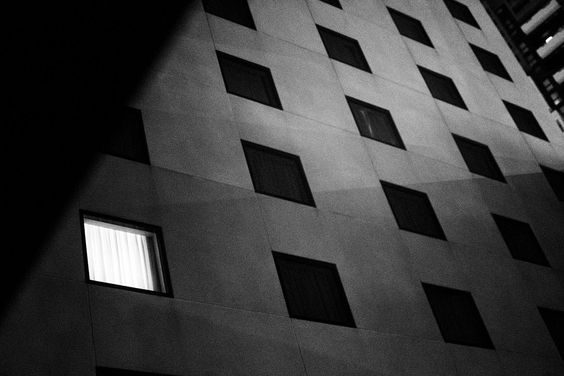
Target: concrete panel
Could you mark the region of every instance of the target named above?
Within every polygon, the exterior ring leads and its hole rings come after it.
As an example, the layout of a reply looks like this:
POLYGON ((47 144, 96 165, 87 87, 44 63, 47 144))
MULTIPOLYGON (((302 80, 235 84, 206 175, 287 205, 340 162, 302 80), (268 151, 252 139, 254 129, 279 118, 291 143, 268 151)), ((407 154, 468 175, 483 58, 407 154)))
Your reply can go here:
POLYGON ((518 353, 499 351, 498 354, 501 364, 502 363, 506 375, 525 374, 528 376, 556 376, 561 375, 564 371, 564 361, 557 359, 550 359, 542 357, 538 357, 531 355, 525 355, 518 353))
POLYGON ((515 263, 520 273, 521 278, 528 291, 531 295, 536 306, 551 308, 564 311, 564 271, 550 268, 516 260, 515 263))
POLYGON ((308 375, 446 375, 455 374, 455 369, 443 343, 436 341, 421 340, 408 337, 386 335, 371 331, 346 328, 295 320, 294 324, 308 375))
POLYGON ((77 282, 59 279, 30 277, 22 283, 14 301, 6 310, 0 324, 0 373, 4 375, 83 375, 94 376, 94 351, 86 285, 82 282, 77 282))
POLYGON ((285 309, 279 284, 255 194, 249 191, 164 171, 160 171, 154 175, 159 197, 159 215, 165 238, 171 278, 175 297, 229 307, 265 312, 284 314, 285 309))
POLYGON ((172 114, 167 112, 146 110, 143 115, 152 165, 182 173, 249 189, 252 187, 239 137, 237 127, 233 122, 190 114, 172 114))
POLYGON ((492 350, 468 346, 457 345, 453 344, 448 344, 448 349, 455 361, 456 375, 463 376, 508 376, 503 372, 503 368, 499 360, 496 352, 492 350))
POLYGON ((101 154, 96 164, 91 168, 91 172, 85 180, 79 199, 79 204, 81 209, 114 216, 125 219, 154 224, 157 212, 156 205, 156 193, 153 182, 153 173, 155 168, 144 164, 108 155, 101 154))
POLYGON ((241 375, 258 374, 281 375, 304 375, 298 347, 288 318, 240 310, 227 309, 215 306, 165 298, 96 286, 91 286, 93 330, 98 365, 111 367, 169 374, 220 374, 241 375))
POLYGON ((301 159, 308 182, 313 194, 317 207, 321 209, 344 214, 359 218, 376 218, 381 216, 376 198, 376 194, 379 184, 371 162, 361 137, 355 134, 302 118, 288 115, 291 142, 296 148, 301 159))
POLYGON ((268 1, 260 0, 249 0, 249 4, 256 26, 259 31, 276 38, 286 41, 315 52, 324 53, 324 48, 312 18, 306 2, 302 0, 268 1))
POLYGON ((41 275, 78 281, 84 281, 85 277, 82 232, 80 225, 79 205, 76 200, 70 200, 66 209, 61 214, 56 223, 52 224, 54 230, 44 242, 41 250, 36 254, 36 258, 30 272, 34 274, 37 273, 41 275))

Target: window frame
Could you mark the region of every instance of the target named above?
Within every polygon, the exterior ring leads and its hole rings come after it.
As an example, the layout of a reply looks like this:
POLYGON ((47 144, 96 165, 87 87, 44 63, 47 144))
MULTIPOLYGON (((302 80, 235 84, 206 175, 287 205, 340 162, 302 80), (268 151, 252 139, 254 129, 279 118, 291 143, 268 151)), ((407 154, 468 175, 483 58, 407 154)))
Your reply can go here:
POLYGON ((549 326, 547 322, 547 315, 552 315, 548 319, 553 323, 552 319, 556 316, 562 316, 560 317, 564 322, 564 311, 559 310, 555 309, 537 306, 537 309, 546 328, 561 358, 564 360, 564 335, 560 334, 561 338, 554 338, 557 336, 553 333, 557 330, 554 328, 549 326))
POLYGON ((253 186, 254 192, 261 194, 293 202, 313 207, 316 207, 315 201, 305 173, 301 159, 298 155, 293 154, 242 139, 241 142, 245 159, 249 172, 253 186), (305 188, 306 201, 302 201, 258 190, 255 181, 254 175, 250 167, 249 158, 245 149, 247 146, 255 149, 282 157, 294 161, 297 168, 299 176, 305 188))
POLYGON ((341 5, 339 0, 318 0, 324 3, 332 6, 342 10, 342 5, 341 5))
POLYGON ((390 207, 397 225, 399 229, 421 235, 426 236, 445 241, 449 241, 448 240, 436 213, 433 207, 427 194, 424 192, 412 189, 386 181, 380 180, 384 194, 390 207), (423 199, 426 207, 427 207, 433 220, 437 226, 438 232, 437 234, 431 234, 427 233, 417 230, 409 229, 402 227, 398 219, 399 216, 393 206, 386 192, 386 187, 389 188, 394 189, 417 196, 423 199))
POLYGON ((161 227, 154 225, 122 218, 111 215, 102 214, 88 210, 80 209, 79 213, 82 242, 84 267, 85 281, 89 284, 107 287, 146 294, 172 298, 173 294, 166 254, 163 235, 161 227), (85 219, 91 219, 93 220, 153 233, 157 244, 158 254, 154 256, 159 259, 160 268, 159 272, 162 279, 163 287, 164 291, 157 291, 144 289, 94 280, 90 278, 90 273, 88 263, 88 253, 86 241, 85 224, 85 219))
POLYGON ((521 132, 548 142, 550 142, 547 137, 545 133, 533 112, 528 109, 507 101, 502 99, 502 101, 511 118, 515 124, 518 130, 521 132), (520 120, 519 113, 529 118, 522 121, 520 120), (535 129, 531 132, 526 128, 530 126, 535 129), (533 122, 529 124, 529 122, 532 118, 533 122))
POLYGON ((507 184, 507 181, 489 147, 486 145, 476 141, 456 134, 452 134, 459 151, 463 158, 468 169, 471 173, 485 177, 494 180, 507 184), (496 176, 485 175, 481 173, 474 171, 472 166, 468 162, 469 158, 466 157, 461 146, 461 142, 462 144, 466 143, 478 147, 484 153, 484 157, 488 163, 495 171, 496 176))
POLYGON ((397 128, 390 111, 386 109, 377 106, 360 100, 349 96, 345 96, 346 100, 348 104, 352 115, 359 132, 362 137, 377 141, 400 149, 407 150, 397 128), (396 145, 392 143, 363 134, 364 132, 359 125, 355 112, 351 106, 351 102, 355 104, 375 111, 383 114, 389 119, 391 126, 392 131, 395 137, 398 141, 399 145, 396 145))
MULTIPOLYGON (((467 291, 425 282, 421 282, 421 284, 431 310, 444 342, 460 345, 496 350, 494 345, 487 327, 482 317, 481 313, 471 292, 467 291), (430 294, 427 286, 431 289, 447 291, 451 294, 459 295, 457 297, 465 296, 471 303, 474 309, 477 316, 473 319, 478 319, 479 325, 483 326, 479 330, 483 330, 486 337, 479 340, 485 343, 478 344, 472 343, 464 339, 457 338, 459 339, 447 338, 453 333, 448 333, 448 327, 438 319, 439 315, 439 311, 433 304, 431 301, 430 294)), ((454 333, 454 337, 461 334, 454 333)), ((454 320, 455 324, 458 320, 454 320)), ((457 311, 462 313, 462 310, 457 311)))
POLYGON ((497 55, 485 49, 475 45, 469 42, 470 47, 484 71, 488 72, 506 80, 513 82, 513 81, 507 70, 500 59, 497 55))
POLYGON ((421 21, 413 17, 389 7, 386 7, 391 17, 394 24, 400 35, 432 48, 435 48, 426 30, 421 21), (419 30, 417 40, 414 36, 405 34, 405 29, 402 30, 399 25, 399 19, 405 22, 409 22, 413 25, 416 25, 419 30))
MULTIPOLYGON (((112 138, 116 135, 114 130, 110 130, 108 134, 104 135, 98 152, 115 157, 151 166, 150 155, 147 140, 144 121, 143 122, 142 110, 138 108, 130 106, 123 106, 116 109, 110 113, 115 121, 112 125, 117 123, 117 127, 123 127, 123 124, 127 123, 126 118, 130 116, 138 117, 135 123, 139 122, 140 129, 138 129, 142 144, 139 151, 142 155, 127 155, 130 150, 129 150, 124 153, 123 150, 113 150, 115 145, 112 145, 112 138)), ((130 133, 126 135, 118 132, 117 134, 125 137, 132 138, 130 133)))
MULTIPOLYGON (((227 93, 233 95, 258 103, 281 110, 283 109, 270 68, 254 63, 218 50, 216 50, 216 53, 225 89, 227 93), (238 64, 266 74, 267 85, 270 85, 272 99, 271 97, 272 103, 268 102, 264 102, 252 97, 231 91, 228 86, 226 77, 228 77, 221 63, 222 59, 229 61, 232 63, 238 64)), ((267 95, 269 92, 268 87, 266 87, 267 95)))
POLYGON ((359 42, 355 39, 322 26, 316 23, 316 27, 321 40, 329 59, 331 59, 355 68, 366 72, 372 74, 372 72, 362 49, 359 42), (361 59, 360 66, 353 65, 348 62, 343 61, 342 59, 331 56, 330 51, 328 45, 323 37, 323 33, 330 34, 339 39, 347 41, 351 43, 358 49, 360 58, 361 59))
MULTIPOLYGON (((509 217, 494 213, 490 213, 507 247, 511 254, 513 259, 541 266, 550 267, 548 260, 530 224, 525 222, 514 219, 509 217), (522 250, 511 249, 507 239, 511 236, 502 230, 504 223, 508 226, 516 225, 521 227, 521 233, 525 227, 529 229, 526 231, 528 236, 530 236, 531 240, 535 245, 536 249, 533 251, 539 253, 532 256, 538 256, 541 262, 536 262, 526 258, 515 257, 514 251, 518 252, 522 250)), ((524 250, 529 252, 529 249, 524 250)), ((532 257, 533 260, 535 257, 532 257)))
POLYGON ((242 23, 239 22, 232 17, 233 18, 228 18, 227 19, 226 14, 222 15, 216 14, 218 13, 211 12, 209 8, 207 10, 207 4, 206 0, 202 0, 202 6, 204 10, 204 12, 226 20, 234 23, 248 28, 256 31, 257 30, 251 10, 247 0, 243 0, 242 2, 244 2, 246 6, 246 11, 248 11, 248 15, 250 16, 248 24, 242 23))
POLYGON ((441 101, 463 109, 468 111, 468 108, 465 103, 463 98, 455 84, 453 80, 449 77, 433 71, 424 67, 417 65, 421 75, 432 97, 436 99, 441 101), (448 100, 435 96, 431 87, 425 78, 426 74, 433 77, 437 78, 441 82, 449 82, 452 86, 450 89, 454 88, 456 94, 455 96, 455 100, 448 99, 448 100), (459 98, 460 103, 456 102, 459 98))
POLYGON ((313 322, 318 322, 326 324, 348 327, 352 328, 356 328, 356 325, 340 275, 336 264, 328 262, 280 252, 272 251, 273 258, 279 281, 289 316, 291 318, 313 322), (282 280, 281 266, 277 263, 277 258, 307 266, 312 266, 316 268, 324 268, 331 271, 333 277, 338 286, 338 292, 342 300, 339 304, 343 304, 343 309, 348 317, 346 317, 344 322, 340 322, 323 319, 314 319, 291 312, 290 306, 288 303, 290 294, 282 280))
POLYGON ((468 6, 457 1, 453 0, 445 0, 444 2, 446 7, 453 18, 463 22, 480 30, 481 29, 477 21, 470 10, 468 6))
POLYGON ((558 183, 553 182, 553 178, 559 179, 559 177, 564 179, 564 171, 561 171, 539 164, 541 170, 545 179, 550 187, 554 193, 558 201, 564 202, 564 190, 558 190, 559 187, 557 185, 558 183), (553 176, 550 179, 549 176, 553 176))

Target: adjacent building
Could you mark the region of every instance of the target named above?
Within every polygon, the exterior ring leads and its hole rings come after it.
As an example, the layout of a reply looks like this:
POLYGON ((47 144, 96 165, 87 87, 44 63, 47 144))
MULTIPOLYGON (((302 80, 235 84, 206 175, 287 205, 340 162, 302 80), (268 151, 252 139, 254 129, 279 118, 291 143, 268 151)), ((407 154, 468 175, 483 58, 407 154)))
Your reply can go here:
POLYGON ((139 92, 125 107, 88 178, 71 202, 0 325, 0 375, 325 375, 562 375, 564 366, 564 134, 555 124, 542 97, 479 0, 232 0, 204 0, 189 9, 139 92))

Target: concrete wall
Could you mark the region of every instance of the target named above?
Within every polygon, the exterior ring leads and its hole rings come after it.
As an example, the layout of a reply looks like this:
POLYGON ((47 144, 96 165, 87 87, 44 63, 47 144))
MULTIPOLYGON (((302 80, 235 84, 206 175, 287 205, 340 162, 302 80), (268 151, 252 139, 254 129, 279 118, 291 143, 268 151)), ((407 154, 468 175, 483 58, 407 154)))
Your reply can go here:
POLYGON ((81 192, 75 197, 8 315, 0 324, 0 375, 94 375, 95 365, 181 375, 559 375, 564 366, 536 307, 564 310, 564 203, 557 201, 538 164, 564 170, 564 137, 546 110, 543 99, 519 65, 478 0, 464 0, 481 26, 481 31, 452 18, 441 0, 340 0, 343 11, 316 0, 248 0, 258 32, 205 13, 199 3, 187 16, 131 105, 142 110, 152 166, 102 155, 81 192), (78 209, 82 209, 162 226, 174 298, 162 297, 86 284, 78 209), (336 263, 357 327, 347 328, 289 318, 272 257, 272 250, 336 263), (240 141, 243 139, 299 155, 316 203, 315 208, 254 193, 240 141), (471 291, 494 344, 496 351, 449 344, 443 341, 422 288, 421 281, 471 291), (214 50, 219 50, 270 68, 284 111, 226 93, 214 50), (384 180, 428 193, 448 242, 399 230, 378 180, 384 180), (345 94, 390 110, 407 150, 401 150, 360 136, 345 99, 345 94), (513 260, 491 216, 492 212, 530 223, 552 268, 513 260), (373 75, 328 58, 314 24, 321 25, 359 40, 373 75), (488 144, 509 184, 470 173, 450 133, 488 144), (420 65, 452 77, 470 111, 433 99, 415 65, 420 65), (436 49, 400 36, 385 8, 387 5, 421 20, 436 49), (520 133, 500 100, 504 99, 532 110, 551 143, 520 133), (513 79, 512 83, 483 71, 467 42, 498 54, 513 79))

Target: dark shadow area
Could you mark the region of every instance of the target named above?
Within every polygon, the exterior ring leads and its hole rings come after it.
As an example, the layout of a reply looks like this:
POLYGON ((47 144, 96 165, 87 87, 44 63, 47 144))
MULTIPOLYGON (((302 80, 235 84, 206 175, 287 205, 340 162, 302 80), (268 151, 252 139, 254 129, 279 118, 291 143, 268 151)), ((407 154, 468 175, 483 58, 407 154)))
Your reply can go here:
POLYGON ((3 45, 4 62, 8 64, 2 85, 8 98, 4 128, 8 132, 2 136, 4 204, 2 212, 8 226, 2 230, 10 243, 3 250, 0 310, 6 308, 26 273, 37 258, 42 243, 56 224, 59 216, 87 173, 101 142, 111 134, 117 112, 143 81, 144 76, 180 18, 194 6, 193 1, 175 2, 104 2, 49 3, 19 4, 3 11, 8 38, 3 45))

